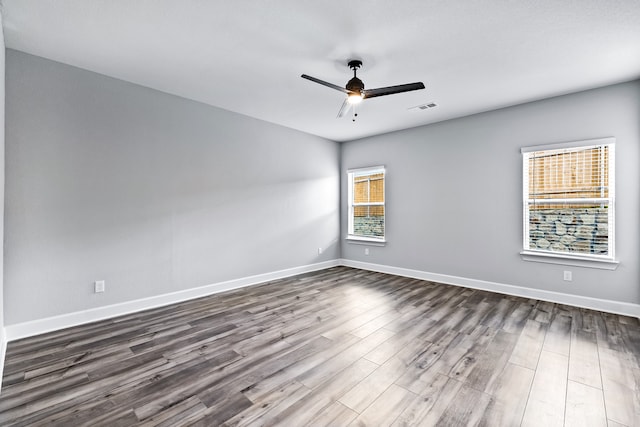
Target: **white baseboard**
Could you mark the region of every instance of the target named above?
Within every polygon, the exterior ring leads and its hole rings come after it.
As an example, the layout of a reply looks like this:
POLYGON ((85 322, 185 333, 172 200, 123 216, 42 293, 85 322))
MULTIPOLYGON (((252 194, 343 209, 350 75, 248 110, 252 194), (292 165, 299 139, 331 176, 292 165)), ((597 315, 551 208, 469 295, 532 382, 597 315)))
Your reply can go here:
POLYGON ((640 318, 640 305, 616 301, 600 299, 563 293, 523 287, 461 277, 421 271, 384 265, 341 259, 340 265, 372 271, 419 279, 452 285, 511 295, 520 297, 536 299, 617 314, 640 318))
POLYGON ((256 275, 162 295, 77 312, 5 326, 3 334, 0 328, 0 375, 3 366, 5 351, 7 342, 79 325, 106 319, 210 295, 217 293, 341 265, 350 267, 464 287, 564 304, 618 314, 640 318, 640 305, 523 287, 403 268, 343 259, 329 261, 256 275))
POLYGON ((234 289, 240 288, 310 272, 324 269, 341 265, 338 259, 267 273, 242 278, 156 296, 61 315, 5 326, 5 342, 12 341, 53 331, 106 319, 198 298, 234 289))

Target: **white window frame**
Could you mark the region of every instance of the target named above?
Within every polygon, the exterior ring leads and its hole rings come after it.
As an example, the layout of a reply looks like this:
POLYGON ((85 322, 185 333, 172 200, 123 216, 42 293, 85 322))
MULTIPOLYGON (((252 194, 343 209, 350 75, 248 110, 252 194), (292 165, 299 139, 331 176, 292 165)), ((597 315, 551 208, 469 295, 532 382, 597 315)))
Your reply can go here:
POLYGON ((386 170, 385 166, 375 166, 370 167, 351 169, 347 170, 347 192, 348 214, 348 227, 346 239, 354 242, 381 243, 386 243, 386 170), (384 212, 383 218, 384 222, 384 235, 380 237, 358 235, 354 233, 354 215, 356 206, 384 206, 384 212), (384 177, 383 180, 383 186, 384 202, 354 203, 353 182, 355 176, 366 175, 375 173, 382 173, 384 177))
POLYGON ((615 259, 615 138, 610 137, 588 140, 575 141, 564 143, 525 147, 521 148, 523 169, 523 249, 520 253, 523 260, 584 267, 607 269, 612 270, 616 268, 618 263, 615 259), (530 153, 551 150, 578 148, 593 148, 605 145, 609 148, 609 158, 608 197, 598 198, 552 199, 529 199, 529 163, 530 153), (551 251, 530 247, 529 228, 530 224, 529 205, 536 202, 545 204, 582 203, 608 203, 608 255, 586 254, 551 251))

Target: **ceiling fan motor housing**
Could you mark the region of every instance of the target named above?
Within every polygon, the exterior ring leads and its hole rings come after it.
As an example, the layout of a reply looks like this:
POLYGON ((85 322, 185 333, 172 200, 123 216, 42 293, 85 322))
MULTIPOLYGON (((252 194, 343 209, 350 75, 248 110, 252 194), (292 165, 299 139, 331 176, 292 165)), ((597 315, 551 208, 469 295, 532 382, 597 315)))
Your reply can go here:
POLYGON ((361 93, 364 89, 364 84, 359 78, 355 77, 350 80, 349 81, 346 86, 346 89, 352 92, 354 92, 361 93))
POLYGON ((348 66, 354 71, 354 77, 347 83, 346 88, 347 90, 352 92, 361 93, 364 89, 364 84, 361 80, 356 77, 356 72, 362 65, 362 61, 358 60, 352 60, 348 62, 348 66))

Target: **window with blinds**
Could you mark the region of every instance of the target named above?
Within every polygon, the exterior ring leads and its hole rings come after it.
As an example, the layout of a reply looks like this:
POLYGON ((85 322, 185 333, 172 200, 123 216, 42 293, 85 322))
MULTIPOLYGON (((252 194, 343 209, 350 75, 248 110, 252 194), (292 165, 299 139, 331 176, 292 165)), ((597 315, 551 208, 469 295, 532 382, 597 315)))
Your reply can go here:
POLYGON ((540 147, 522 148, 523 160, 524 250, 529 251, 536 251, 584 257, 591 257, 613 259, 614 255, 614 148, 613 137, 596 140, 584 141, 540 147))
POLYGON ((348 199, 349 203, 348 238, 365 240, 384 241, 385 237, 385 167, 380 166, 369 168, 348 170, 348 199))

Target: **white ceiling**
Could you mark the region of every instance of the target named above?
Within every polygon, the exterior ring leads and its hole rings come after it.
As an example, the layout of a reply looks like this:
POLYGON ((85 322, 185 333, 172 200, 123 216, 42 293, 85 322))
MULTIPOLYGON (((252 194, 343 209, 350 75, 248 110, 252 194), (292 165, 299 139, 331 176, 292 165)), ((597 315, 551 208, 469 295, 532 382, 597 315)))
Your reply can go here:
POLYGON ((640 0, 481 0, 395 0, 227 0, 1 0, 6 45, 8 47, 338 141, 344 141, 430 123, 543 98, 640 78, 640 0), (354 57, 365 62, 358 74, 368 88, 423 81, 428 89, 366 100, 358 110, 358 121, 336 118, 344 94, 300 78, 303 73, 343 86, 352 75, 345 63, 354 57), (411 111, 407 108, 430 102, 438 103, 434 109, 411 111))

